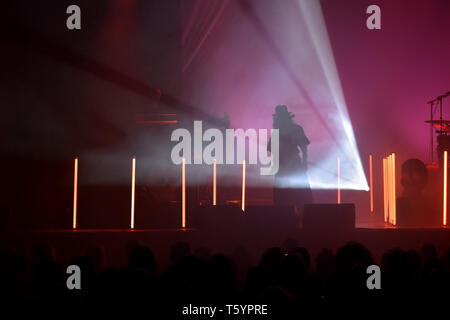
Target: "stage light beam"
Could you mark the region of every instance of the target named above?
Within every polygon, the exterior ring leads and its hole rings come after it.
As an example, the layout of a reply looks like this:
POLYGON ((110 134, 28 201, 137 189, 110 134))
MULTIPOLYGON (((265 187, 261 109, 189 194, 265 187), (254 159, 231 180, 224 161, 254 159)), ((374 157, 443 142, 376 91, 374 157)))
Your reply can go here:
POLYGON ((77 156, 74 160, 74 178, 73 197, 73 229, 76 229, 77 227, 77 198, 78 178, 78 158, 77 156))
MULTIPOLYGON (((341 189, 349 189, 369 191, 369 187, 366 179, 349 115, 347 106, 332 49, 321 6, 320 1, 312 1, 298 0, 298 5, 305 22, 307 30, 311 38, 314 49, 316 53, 333 101, 333 103, 336 107, 336 121, 341 123, 338 133, 336 132, 337 141, 341 147, 341 158, 346 159, 343 163, 346 167, 350 165, 352 170, 345 170, 345 174, 341 178, 341 189)), ((309 172, 310 183, 312 188, 328 188, 335 187, 323 179, 323 171, 317 169, 309 172)), ((334 161, 334 157, 329 160, 334 161)))

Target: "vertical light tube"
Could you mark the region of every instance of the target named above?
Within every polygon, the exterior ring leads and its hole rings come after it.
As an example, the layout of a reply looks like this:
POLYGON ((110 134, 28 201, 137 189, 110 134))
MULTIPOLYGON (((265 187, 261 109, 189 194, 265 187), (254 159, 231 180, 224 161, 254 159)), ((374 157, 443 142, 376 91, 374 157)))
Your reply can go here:
POLYGON ((396 160, 395 153, 392 153, 392 198, 392 224, 395 225, 396 225, 396 172, 395 168, 396 160))
POLYGON ((213 166, 213 206, 217 205, 216 204, 216 159, 214 159, 213 166))
POLYGON ((392 224, 392 225, 396 225, 396 184, 395 157, 395 153, 391 153, 387 158, 387 164, 388 170, 387 169, 388 192, 388 222, 392 224))
POLYGON ((340 157, 338 157, 337 160, 337 198, 337 203, 340 204, 341 202, 341 198, 340 181, 340 157))
POLYGON ((447 182, 448 176, 447 178, 448 168, 448 151, 444 151, 444 160, 443 164, 444 168, 443 173, 444 177, 443 178, 443 224, 444 226, 447 225, 447 182))
POLYGON ((370 182, 370 211, 372 214, 374 210, 373 203, 373 166, 372 156, 370 153, 369 158, 369 164, 370 182))
POLYGON ((383 158, 383 190, 384 210, 384 222, 387 222, 388 220, 388 193, 387 174, 387 159, 385 158, 383 158))
POLYGON ((247 161, 243 160, 242 183, 242 211, 245 212, 245 189, 246 171, 246 162, 247 161))
POLYGON ((388 191, 387 196, 388 194, 388 207, 387 222, 391 223, 392 209, 392 188, 391 169, 391 155, 388 155, 387 158, 386 163, 387 161, 387 177, 388 191))
POLYGON ((73 197, 73 229, 76 229, 77 227, 77 198, 78 178, 78 158, 77 156, 74 160, 74 178, 73 197))
POLYGON ((186 227, 186 182, 185 171, 186 161, 184 157, 182 160, 182 218, 181 225, 183 229, 186 227))
POLYGON ((130 216, 131 214, 130 223, 130 229, 134 229, 134 224, 135 204, 135 177, 136 163, 136 159, 134 156, 132 159, 132 173, 131 192, 131 211, 130 216))

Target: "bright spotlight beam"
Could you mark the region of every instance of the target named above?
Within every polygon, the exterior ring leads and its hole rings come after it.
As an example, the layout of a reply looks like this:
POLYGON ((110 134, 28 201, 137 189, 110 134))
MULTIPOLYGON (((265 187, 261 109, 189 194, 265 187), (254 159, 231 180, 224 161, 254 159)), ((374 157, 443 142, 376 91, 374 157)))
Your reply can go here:
POLYGON ((343 127, 345 140, 347 146, 343 149, 352 167, 354 167, 355 173, 353 177, 354 185, 349 187, 355 189, 362 189, 368 191, 369 189, 360 158, 349 116, 347 110, 347 106, 345 100, 336 65, 332 51, 326 26, 319 1, 311 1, 299 0, 299 5, 306 23, 307 28, 312 40, 316 52, 319 58, 320 63, 325 76, 337 109, 340 120, 343 127))
POLYGON ((307 91, 298 77, 284 57, 281 51, 276 44, 273 38, 269 35, 269 31, 263 22, 257 15, 250 1, 246 0, 240 0, 238 3, 243 11, 245 13, 266 42, 269 48, 278 60, 281 65, 285 70, 299 92, 300 92, 307 102, 307 106, 311 108, 313 112, 321 124, 332 139, 334 139, 340 150, 344 152, 340 145, 339 141, 335 139, 335 136, 334 133, 323 116, 319 112, 307 91))
MULTIPOLYGON (((270 30, 265 24, 264 20, 259 17, 256 9, 249 0, 242 0, 238 2, 241 9, 247 16, 266 44, 297 90, 305 101, 305 106, 311 110, 311 114, 329 136, 330 141, 336 145, 328 150, 329 156, 318 160, 317 166, 329 167, 335 164, 335 152, 340 154, 342 168, 346 173, 347 177, 341 177, 341 189, 369 190, 369 188, 362 165, 348 113, 347 108, 327 32, 319 1, 312 1, 298 0, 299 8, 304 17, 308 33, 312 41, 312 46, 319 59, 319 66, 324 76, 324 80, 316 85, 329 88, 330 105, 336 110, 336 116, 333 120, 337 121, 336 125, 330 126, 329 114, 324 115, 322 110, 317 107, 318 101, 315 101, 313 92, 305 86, 304 79, 300 79, 298 75, 300 70, 295 70, 294 64, 287 60, 286 56, 277 44, 276 38, 271 36, 270 30)), ((310 184, 312 188, 336 188, 336 180, 313 167, 309 172, 310 184)), ((291 186, 297 182, 290 181, 291 186)))

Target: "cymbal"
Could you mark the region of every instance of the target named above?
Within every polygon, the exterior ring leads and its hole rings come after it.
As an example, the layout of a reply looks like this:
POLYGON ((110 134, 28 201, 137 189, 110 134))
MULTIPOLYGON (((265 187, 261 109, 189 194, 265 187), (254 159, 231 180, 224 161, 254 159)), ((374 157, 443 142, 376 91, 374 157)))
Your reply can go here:
POLYGON ((434 122, 432 123, 430 122, 433 126, 434 127, 440 131, 441 132, 450 132, 450 124, 448 123, 443 122, 442 124, 440 123, 434 123, 434 122))
POLYGON ((450 120, 426 120, 425 123, 436 124, 450 124, 450 120))

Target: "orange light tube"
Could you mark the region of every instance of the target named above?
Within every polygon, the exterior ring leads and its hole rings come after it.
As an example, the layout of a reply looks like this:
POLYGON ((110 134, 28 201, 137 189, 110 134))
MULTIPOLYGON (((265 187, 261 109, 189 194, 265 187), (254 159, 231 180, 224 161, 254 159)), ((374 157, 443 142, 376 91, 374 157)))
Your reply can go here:
POLYGON ((216 204, 216 159, 214 159, 213 166, 213 206, 217 205, 216 204))
POLYGON ((385 158, 383 158, 383 190, 384 210, 384 222, 387 222, 388 220, 388 192, 387 173, 387 159, 385 158))
POLYGON ((242 207, 241 207, 243 212, 245 212, 245 189, 246 171, 246 162, 247 161, 243 160, 242 183, 242 207))
POLYGON ((73 229, 76 229, 77 227, 77 198, 78 178, 78 158, 77 156, 74 160, 74 178, 73 197, 73 229))
POLYGON ((392 208, 392 188, 391 169, 391 155, 389 155, 386 160, 387 164, 387 191, 388 205, 387 222, 390 223, 391 223, 392 208))
POLYGON ((395 153, 392 153, 391 162, 392 160, 392 222, 390 222, 394 225, 396 225, 396 172, 395 168, 396 160, 395 153))
POLYGON ((387 200, 385 200, 385 221, 393 225, 396 225, 396 182, 395 159, 395 153, 391 153, 388 157, 384 159, 385 166, 387 167, 385 176, 386 178, 387 192, 385 193, 387 200))
POLYGON ((372 156, 370 153, 369 158, 369 167, 370 185, 370 211, 372 214, 374 210, 373 201, 373 167, 372 169, 373 163, 372 156))
POLYGON ((136 163, 136 159, 134 156, 132 159, 132 174, 131 193, 131 215, 130 228, 133 229, 134 229, 134 224, 135 204, 135 177, 136 163))
POLYGON ((182 160, 182 214, 181 225, 184 230, 186 226, 186 182, 185 171, 186 161, 184 157, 182 160))
POLYGON ((444 160, 443 167, 444 165, 443 180, 443 225, 446 226, 447 224, 447 182, 448 176, 447 178, 448 170, 448 151, 444 151, 444 160))
POLYGON ((337 160, 337 198, 337 203, 340 204, 341 202, 341 198, 340 181, 340 157, 338 157, 337 160))

